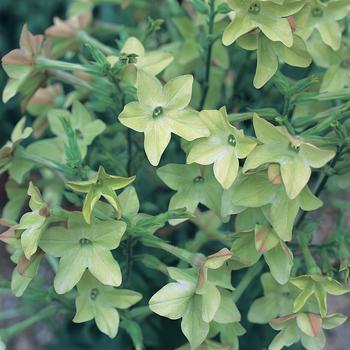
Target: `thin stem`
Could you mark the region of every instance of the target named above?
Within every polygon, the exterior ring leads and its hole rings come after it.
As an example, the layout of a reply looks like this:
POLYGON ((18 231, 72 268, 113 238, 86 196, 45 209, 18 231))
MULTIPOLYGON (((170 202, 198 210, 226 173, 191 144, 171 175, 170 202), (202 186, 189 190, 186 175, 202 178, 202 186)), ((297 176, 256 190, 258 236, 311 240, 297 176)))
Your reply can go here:
POLYGON ((51 305, 41 310, 35 314, 31 317, 27 319, 17 323, 14 325, 7 328, 1 330, 0 333, 1 338, 5 343, 11 339, 14 336, 25 329, 38 322, 51 316, 56 313, 58 309, 57 306, 53 306, 51 305))
POLYGON ((209 6, 210 6, 209 22, 208 27, 208 38, 209 42, 207 50, 205 73, 205 78, 203 82, 203 91, 200 103, 200 105, 199 110, 203 109, 208 94, 209 88, 209 83, 211 66, 212 54, 213 45, 215 41, 212 37, 214 32, 214 21, 216 13, 215 10, 215 0, 210 0, 209 6))
POLYGON ((45 57, 41 56, 37 58, 36 63, 36 67, 39 69, 55 69, 71 71, 82 71, 90 74, 94 74, 98 73, 98 71, 95 67, 89 66, 85 66, 81 64, 49 59, 45 57))
POLYGON ((249 268, 236 288, 233 293, 233 298, 234 302, 237 302, 240 298, 249 285, 254 279, 257 275, 259 275, 263 268, 263 261, 259 261, 254 265, 249 268))
POLYGON ((80 31, 77 35, 77 37, 82 43, 87 44, 91 44, 92 46, 97 48, 107 55, 112 55, 116 53, 117 52, 110 47, 102 43, 98 40, 95 38, 91 36, 86 32, 84 31, 80 31))
POLYGON ((60 70, 55 69, 51 69, 50 71, 49 69, 49 74, 66 83, 76 86, 80 86, 86 88, 90 90, 92 89, 91 85, 86 81, 82 79, 67 72, 60 70))
POLYGON ((315 260, 312 255, 307 243, 303 242, 302 241, 300 237, 299 238, 299 245, 301 249, 307 269, 308 273, 312 274, 316 273, 320 273, 320 270, 315 260))

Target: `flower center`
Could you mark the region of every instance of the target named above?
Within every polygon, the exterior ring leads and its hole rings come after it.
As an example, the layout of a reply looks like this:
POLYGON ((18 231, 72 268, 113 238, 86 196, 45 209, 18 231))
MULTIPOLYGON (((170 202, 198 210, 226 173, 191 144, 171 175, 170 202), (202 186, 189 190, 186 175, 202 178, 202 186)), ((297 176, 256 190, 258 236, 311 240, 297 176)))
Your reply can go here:
POLYGON ((300 148, 299 146, 292 144, 294 143, 289 143, 289 149, 294 152, 297 153, 299 152, 300 148))
POLYGON ((79 241, 80 245, 82 246, 86 246, 92 244, 92 241, 89 239, 85 238, 81 238, 79 241))
POLYGON ((151 116, 155 119, 159 117, 163 114, 163 108, 160 106, 156 107, 153 111, 153 115, 151 116))
POLYGON ((228 140, 227 141, 229 145, 234 146, 236 145, 236 141, 235 137, 231 134, 228 136, 228 140))
POLYGON ((312 16, 315 17, 322 17, 323 15, 323 10, 319 7, 314 7, 312 10, 312 16))
POLYGON ((76 131, 76 135, 78 139, 82 140, 84 138, 83 134, 81 130, 77 129, 76 131))
POLYGON ((99 293, 99 290, 96 288, 95 288, 91 290, 90 293, 90 298, 93 300, 95 300, 97 297, 99 293))
POLYGON ((344 68, 349 68, 350 66, 350 59, 348 58, 346 59, 344 59, 340 64, 341 67, 344 68))
POLYGON ((203 183, 205 179, 203 178, 205 177, 199 176, 198 176, 194 178, 193 181, 195 183, 203 183))
POLYGON ((260 4, 257 2, 255 2, 251 4, 248 9, 248 12, 252 14, 258 14, 260 12, 261 8, 260 4))

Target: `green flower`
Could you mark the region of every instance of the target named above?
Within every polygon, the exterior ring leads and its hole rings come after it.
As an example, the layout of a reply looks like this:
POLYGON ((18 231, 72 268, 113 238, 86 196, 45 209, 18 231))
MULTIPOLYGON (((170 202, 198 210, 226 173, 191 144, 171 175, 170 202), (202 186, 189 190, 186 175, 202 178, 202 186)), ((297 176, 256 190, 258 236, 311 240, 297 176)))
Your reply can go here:
POLYGON ((183 138, 189 141, 202 137, 209 136, 209 131, 198 116, 198 112, 188 109, 192 93, 193 76, 189 75, 181 76, 171 80, 163 87, 158 79, 150 76, 142 71, 138 71, 138 78, 137 87, 138 102, 132 102, 126 105, 119 117, 120 122, 124 125, 139 132, 144 132, 145 137, 144 146, 146 154, 151 164, 155 166, 159 164, 160 159, 170 140, 172 132, 183 138))
POLYGON ((40 86, 46 81, 47 77, 45 71, 40 71, 35 68, 35 61, 41 52, 44 38, 43 35, 32 35, 29 31, 26 24, 24 25, 20 37, 20 48, 12 50, 2 58, 2 65, 5 71, 10 78, 7 83, 3 91, 3 102, 5 103, 19 92, 23 95, 24 103, 25 105, 40 86))
POLYGON ((71 125, 77 136, 77 142, 83 159, 87 153, 87 147, 92 143, 94 139, 104 131, 106 126, 101 120, 93 119, 91 114, 85 107, 84 105, 77 101, 76 100, 73 104, 71 113, 66 110, 54 109, 48 113, 48 118, 51 131, 56 135, 66 144, 68 141, 61 118, 63 118, 70 122, 71 125))
POLYGON ((308 47, 311 54, 314 58, 316 64, 327 69, 324 74, 321 86, 320 91, 325 92, 337 91, 350 86, 350 49, 349 42, 343 40, 341 47, 338 51, 334 51, 330 48, 318 40, 317 40, 319 36, 313 36, 308 43, 308 47))
POLYGON ((335 152, 331 150, 324 150, 304 141, 303 139, 290 135, 284 128, 276 127, 267 121, 261 118, 255 114, 253 120, 255 132, 258 139, 262 144, 257 146, 249 155, 244 164, 243 171, 246 172, 251 169, 255 169, 261 165, 271 163, 276 163, 280 164, 281 175, 287 194, 290 199, 295 199, 309 181, 311 174, 311 168, 321 168, 334 157, 335 152))
POLYGON ((63 227, 57 226, 46 230, 40 242, 40 246, 46 253, 55 257, 60 257, 58 269, 54 282, 54 286, 57 293, 62 294, 68 292, 78 283, 87 268, 102 284, 114 286, 120 286, 122 279, 120 268, 118 263, 113 257, 110 251, 117 248, 126 229, 126 224, 120 221, 110 220, 101 222, 97 221, 87 224, 84 220, 80 212, 72 212, 68 219, 67 230, 63 227))
POLYGON ((10 162, 17 146, 22 140, 26 139, 31 135, 33 131, 31 127, 25 127, 26 120, 24 116, 16 125, 12 131, 10 140, 5 143, 0 150, 0 171, 2 172, 6 170, 11 166, 10 162))
POLYGON ((126 67, 122 70, 121 74, 122 78, 128 81, 133 85, 136 83, 137 77, 137 71, 141 70, 148 74, 152 76, 156 76, 162 71, 173 61, 173 57, 171 54, 164 52, 159 49, 155 51, 146 52, 144 47, 142 43, 135 37, 129 37, 123 46, 120 51, 121 57, 111 56, 107 57, 108 61, 114 64, 119 61, 123 55, 136 55, 136 57, 132 57, 132 62, 129 61, 126 67))
POLYGON ((187 163, 196 163, 204 165, 208 165, 214 163, 214 174, 219 183, 226 189, 230 187, 234 181, 237 175, 239 167, 239 159, 245 158, 256 146, 256 142, 252 139, 245 136, 242 130, 238 130, 234 127, 230 125, 225 108, 222 108, 220 111, 214 110, 201 111, 199 115, 203 122, 208 128, 210 132, 210 136, 206 138, 201 138, 195 141, 192 146, 187 158, 187 163))
POLYGON ((346 321, 347 317, 341 314, 332 314, 322 318, 318 315, 314 313, 309 312, 305 313, 292 314, 275 319, 270 322, 271 327, 276 330, 281 331, 275 336, 268 349, 271 350, 280 350, 300 341, 305 349, 310 350, 320 350, 324 349, 326 341, 322 328, 327 329, 332 329, 340 325, 346 321))
POLYGON ((214 211, 218 216, 220 212, 222 189, 220 185, 215 178, 212 169, 208 167, 203 167, 193 164, 189 165, 175 164, 169 164, 158 169, 157 174, 160 178, 168 187, 177 192, 171 199, 169 205, 169 209, 186 208, 189 213, 194 213, 199 203, 203 204, 214 211))
POLYGON ((20 220, 19 224, 15 226, 15 229, 23 231, 21 234, 21 244, 26 258, 30 259, 32 255, 36 253, 40 239, 48 224, 47 219, 50 214, 47 205, 42 198, 42 197, 38 188, 34 186, 32 182, 30 182, 27 194, 30 196, 29 206, 32 211, 23 215, 20 220))
POLYGON ((0 235, 0 240, 7 244, 11 250, 11 261, 17 265, 13 270, 11 278, 11 289, 13 293, 16 297, 21 297, 31 282, 33 278, 37 275, 39 268, 43 252, 39 250, 28 259, 25 256, 22 248, 21 241, 17 236, 15 230, 16 225, 11 225, 0 218, 0 224, 4 226, 8 226, 10 228, 1 234, 0 235))
MULTIPOLYGON (((174 320, 182 318, 181 327, 183 333, 191 345, 192 350, 198 348, 208 335, 209 331, 209 323, 212 321, 222 324, 227 324, 240 321, 241 316, 233 300, 232 295, 229 291, 220 286, 220 282, 211 279, 209 273, 207 278, 203 278, 202 274, 198 274, 194 269, 180 269, 172 267, 168 269, 169 276, 176 281, 168 284, 161 289, 150 299, 149 304, 151 310, 160 315, 168 318, 174 320)), ((223 265, 228 257, 226 256, 220 258, 216 255, 214 259, 209 259, 205 262, 206 268, 217 269, 223 265)))
POLYGON ((237 40, 238 45, 247 50, 257 50, 257 65, 253 83, 256 88, 261 88, 265 83, 271 79, 278 70, 279 62, 286 63, 292 66, 301 67, 308 67, 312 61, 311 57, 303 40, 298 35, 293 35, 293 45, 290 47, 285 46, 283 43, 269 40, 263 33, 250 33, 243 36, 237 40))
POLYGON ((141 294, 131 290, 123 289, 117 289, 110 286, 106 286, 102 284, 86 271, 77 286, 78 291, 78 295, 76 298, 76 313, 72 322, 80 323, 95 319, 96 324, 100 331, 106 334, 111 338, 114 338, 117 334, 119 326, 119 312, 115 309, 126 309, 137 303, 142 298, 141 294))
POLYGON ((304 5, 303 1, 292 2, 290 1, 281 5, 269 1, 261 0, 228 0, 227 2, 233 11, 232 20, 230 24, 225 29, 222 40, 224 45, 230 45, 243 35, 257 28, 271 41, 281 41, 285 46, 290 47, 293 45, 293 39, 292 30, 288 21, 287 17, 292 15, 299 11, 304 5))
POLYGON ((257 299, 251 304, 248 314, 248 320, 253 323, 264 324, 269 322, 273 319, 279 316, 283 316, 292 312, 293 303, 292 302, 292 295, 289 284, 282 285, 276 282, 270 273, 265 273, 261 275, 260 279, 264 292, 264 296, 257 299))
POLYGON ((320 313, 323 318, 327 315, 327 294, 336 295, 342 295, 349 292, 350 289, 345 287, 337 281, 329 277, 316 274, 311 275, 305 275, 296 277, 290 279, 290 282, 302 291, 297 297, 294 302, 293 312, 297 312, 300 311, 312 295, 314 295, 317 301, 320 313))
POLYGON ((341 26, 338 21, 346 17, 350 10, 350 4, 348 0, 334 0, 330 1, 314 0, 310 0, 300 12, 295 15, 297 33, 306 41, 316 29, 319 33, 323 41, 334 50, 338 50, 340 48, 342 32, 341 26))
MULTIPOLYGON (((222 215, 225 216, 241 212, 246 208, 257 208, 264 207, 265 219, 269 221, 279 237, 284 241, 290 241, 292 238, 293 227, 300 207, 305 211, 316 210, 322 206, 322 201, 315 197, 306 185, 294 199, 289 198, 281 179, 279 169, 276 174, 272 174, 273 170, 280 167, 276 164, 270 164, 268 174, 266 171, 245 175, 240 175, 230 189, 224 192, 222 200, 222 215)), ((257 222, 254 220, 252 230, 257 222)))
POLYGON ((120 177, 107 174, 102 166, 100 166, 98 172, 95 177, 91 180, 85 181, 67 182, 66 185, 73 190, 79 192, 85 193, 87 194, 84 200, 83 208, 82 212, 85 219, 87 223, 90 223, 91 219, 92 212, 97 201, 102 197, 103 197, 112 205, 116 212, 117 218, 121 218, 121 207, 117 195, 114 191, 125 187, 132 183, 135 179, 135 176, 127 178, 120 177))

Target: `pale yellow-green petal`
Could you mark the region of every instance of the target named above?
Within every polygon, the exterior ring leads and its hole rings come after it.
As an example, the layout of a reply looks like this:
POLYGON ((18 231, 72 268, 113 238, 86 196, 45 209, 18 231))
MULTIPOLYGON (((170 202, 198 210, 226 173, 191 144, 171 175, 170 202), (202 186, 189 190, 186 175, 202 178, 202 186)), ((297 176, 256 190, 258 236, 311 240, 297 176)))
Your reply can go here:
POLYGON ((164 117, 169 128, 173 133, 185 139, 185 140, 192 141, 199 138, 209 136, 210 133, 208 129, 199 117, 198 112, 191 110, 184 111, 174 111, 167 113, 164 117))
POLYGON ((152 109, 152 110, 160 106, 163 106, 163 88, 161 82, 157 78, 153 77, 140 69, 137 74, 137 93, 138 99, 141 104, 146 106, 152 109))
POLYGON ((171 137, 171 132, 165 124, 159 120, 148 125, 145 131, 144 146, 147 157, 150 162, 153 166, 157 166, 163 153, 168 145, 170 141, 171 137))
POLYGON ((234 153, 227 151, 224 156, 215 161, 213 169, 214 170, 214 174, 219 183, 221 184, 224 189, 228 189, 232 184, 237 176, 239 165, 238 159, 234 153))
POLYGON ((152 121, 152 117, 153 111, 151 108, 141 104, 138 102, 132 102, 126 105, 125 105, 123 110, 118 117, 120 122, 127 127, 139 132, 143 132, 147 127, 148 124, 152 121))
POLYGON ((183 75, 173 79, 166 83, 163 90, 164 96, 164 105, 167 110, 176 110, 183 109, 189 105, 191 98, 192 94, 193 76, 191 75, 183 75))

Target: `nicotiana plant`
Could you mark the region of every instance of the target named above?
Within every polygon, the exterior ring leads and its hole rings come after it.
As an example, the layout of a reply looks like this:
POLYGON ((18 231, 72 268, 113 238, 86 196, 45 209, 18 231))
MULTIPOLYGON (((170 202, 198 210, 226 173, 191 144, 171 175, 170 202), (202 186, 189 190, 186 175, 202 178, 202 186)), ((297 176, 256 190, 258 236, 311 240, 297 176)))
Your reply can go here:
POLYGON ((0 241, 4 242, 15 266, 10 281, 1 280, 1 292, 10 291, 28 305, 16 313, 0 315, 6 319, 18 315, 26 318, 0 331, 0 349, 5 348, 10 339, 35 322, 60 314, 62 319, 86 325, 78 328, 82 338, 97 334, 95 326, 125 349, 238 350, 241 336, 241 348, 278 350, 300 343, 308 350, 325 349, 327 331, 344 323, 347 316, 330 311, 327 296, 347 294, 350 266, 350 237, 346 222, 347 201, 344 191, 349 189, 350 113, 350 0, 220 0, 156 1, 103 1, 130 19, 116 25, 93 17, 93 9, 102 2, 73 0, 69 7, 66 19, 54 18, 54 24, 41 35, 32 34, 27 25, 23 26, 18 47, 2 57, 2 66, 9 78, 3 92, 4 103, 19 95, 21 112, 16 116, 12 133, 0 150, 0 169, 7 197, 2 213, 0 241), (326 238, 319 239, 324 216, 329 214, 321 208, 333 208, 332 225, 326 238), (257 326, 263 329, 264 338, 255 343, 252 336, 257 326), (52 269, 50 277, 41 272, 52 269))

